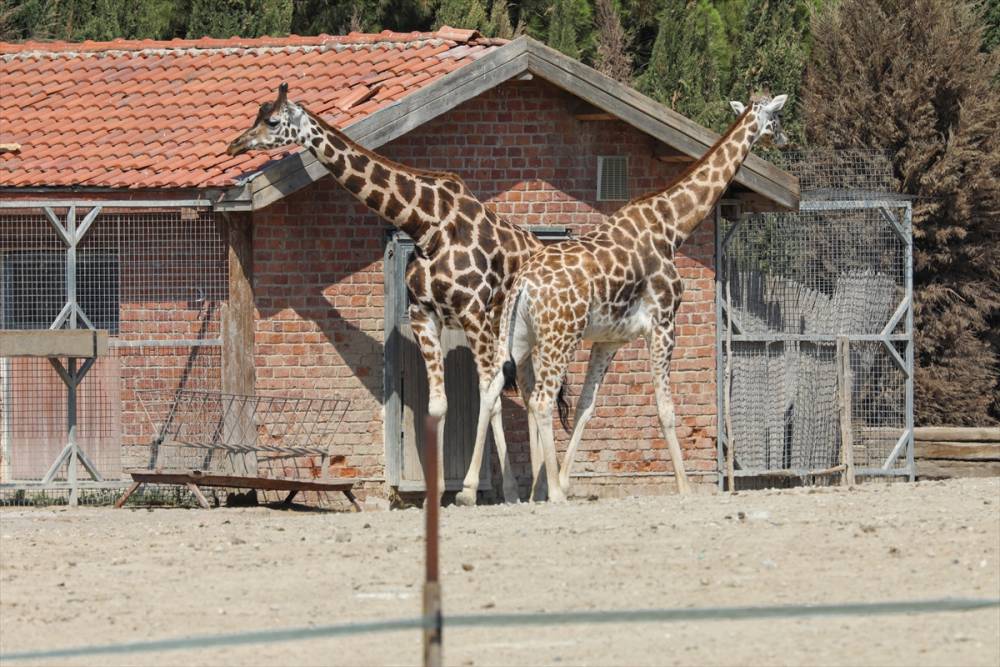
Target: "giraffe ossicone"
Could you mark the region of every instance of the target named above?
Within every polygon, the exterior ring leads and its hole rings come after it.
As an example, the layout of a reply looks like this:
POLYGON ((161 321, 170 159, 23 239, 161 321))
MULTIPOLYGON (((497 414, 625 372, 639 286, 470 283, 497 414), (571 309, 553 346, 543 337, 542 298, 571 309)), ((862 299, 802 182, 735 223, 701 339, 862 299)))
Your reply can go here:
POLYGON ((536 381, 527 403, 532 453, 541 452, 551 501, 565 500, 575 453, 594 410, 597 391, 619 347, 639 337, 647 340, 659 418, 680 493, 687 493, 689 486, 676 433, 676 416, 669 386, 669 364, 676 342, 675 315, 681 302, 682 282, 674 261, 678 248, 712 211, 756 142, 767 136, 779 146, 785 143, 778 114, 788 98, 783 95, 773 98, 764 96, 752 102, 749 108, 737 102, 731 104, 739 118, 704 155, 663 190, 632 200, 591 233, 542 249, 522 266, 507 294, 500 319, 500 341, 494 357, 489 385, 481 394, 480 416, 477 428, 477 448, 486 437, 486 426, 499 412, 499 396, 525 362, 531 360, 536 381), (577 404, 572 436, 560 471, 558 467, 552 429, 553 404, 571 358, 583 338, 594 342, 584 384, 577 404))

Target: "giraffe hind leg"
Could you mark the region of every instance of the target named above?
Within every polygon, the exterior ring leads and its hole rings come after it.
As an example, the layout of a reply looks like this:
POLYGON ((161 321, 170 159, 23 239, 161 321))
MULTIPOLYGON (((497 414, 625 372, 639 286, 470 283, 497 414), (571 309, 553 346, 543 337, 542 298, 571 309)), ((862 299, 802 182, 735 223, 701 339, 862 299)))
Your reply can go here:
POLYGON ((411 327, 425 364, 428 386, 428 415, 438 418, 437 431, 438 463, 438 503, 443 496, 445 483, 444 476, 444 463, 443 459, 445 422, 447 410, 447 400, 444 377, 443 355, 440 340, 440 327, 436 317, 417 304, 412 304, 409 310, 411 327))

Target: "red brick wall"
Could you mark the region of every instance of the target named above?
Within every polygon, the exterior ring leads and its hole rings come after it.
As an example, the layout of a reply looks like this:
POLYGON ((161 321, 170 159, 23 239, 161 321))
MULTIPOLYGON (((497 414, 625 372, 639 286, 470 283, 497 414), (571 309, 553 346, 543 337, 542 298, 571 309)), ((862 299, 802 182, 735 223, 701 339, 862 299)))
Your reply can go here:
MULTIPOLYGON (((341 429, 345 460, 337 473, 377 479, 385 475, 382 413, 383 267, 384 224, 327 178, 255 214, 254 261, 258 314, 256 354, 258 388, 312 396, 336 395, 351 398, 352 406, 341 429)), ((502 215, 521 225, 565 225, 576 233, 585 232, 622 204, 596 201, 597 155, 628 155, 631 193, 637 195, 663 186, 678 167, 653 159, 653 139, 619 121, 582 122, 572 117, 576 99, 541 81, 509 82, 459 107, 380 149, 388 156, 415 167, 455 171, 502 215)), ((657 416, 644 343, 638 341, 620 350, 603 386, 574 471, 607 475, 578 479, 574 487, 578 492, 602 484, 627 493, 671 490, 672 482, 656 475, 672 470, 657 416)), ((678 347, 674 355, 672 383, 687 471, 715 471, 714 229, 708 221, 684 245, 677 263, 685 284, 684 302, 678 315, 678 347)), ((526 439, 520 407, 508 402, 505 417, 521 480, 528 476, 526 439)), ((578 394, 589 351, 585 347, 571 366, 570 397, 578 394)), ((715 477, 695 477, 695 481, 714 481, 715 477)))

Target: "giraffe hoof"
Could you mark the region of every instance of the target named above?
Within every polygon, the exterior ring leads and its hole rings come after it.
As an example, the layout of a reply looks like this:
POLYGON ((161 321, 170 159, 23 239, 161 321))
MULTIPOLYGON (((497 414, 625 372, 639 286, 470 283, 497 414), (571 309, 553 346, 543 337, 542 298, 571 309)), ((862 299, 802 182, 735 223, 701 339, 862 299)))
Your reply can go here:
POLYGON ((477 494, 475 490, 469 489, 464 489, 455 496, 455 504, 459 506, 475 506, 477 503, 477 494))
POLYGON ((554 493, 550 493, 549 498, 549 503, 566 503, 567 499, 566 495, 560 490, 554 493))

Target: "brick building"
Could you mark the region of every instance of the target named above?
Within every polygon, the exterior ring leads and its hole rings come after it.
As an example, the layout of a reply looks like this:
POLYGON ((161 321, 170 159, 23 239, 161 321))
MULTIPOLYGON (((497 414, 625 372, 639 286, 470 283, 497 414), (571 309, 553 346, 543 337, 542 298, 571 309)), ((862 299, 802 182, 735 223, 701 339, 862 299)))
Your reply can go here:
MULTIPOLYGON (((108 477, 140 462, 153 431, 137 394, 154 390, 168 396, 180 387, 230 392, 342 398, 350 401, 331 461, 334 475, 357 477, 369 494, 421 490, 414 424, 426 410, 421 361, 408 334, 401 277, 409 248, 408 241, 340 189, 311 154, 295 148, 231 158, 223 154, 227 141, 250 124, 259 102, 272 98, 279 82, 288 81, 291 98, 327 118, 363 144, 412 167, 455 171, 500 214, 553 240, 586 231, 634 196, 662 187, 717 139, 714 133, 526 37, 507 43, 446 27, 435 33, 148 42, 1 45, 0 143, 20 143, 20 153, 0 155, 0 265, 4 278, 1 328, 97 327, 111 331, 113 354, 101 360, 81 397, 83 443, 101 458, 108 477), (75 303, 66 316, 65 241, 59 238, 52 216, 65 227, 100 207, 79 243, 75 303)), ((671 468, 658 425, 644 344, 622 348, 606 379, 577 461, 575 491, 654 492, 670 489, 671 468)), ((714 220, 709 219, 684 246, 677 262, 685 283, 672 376, 682 445, 693 480, 716 483, 714 220)), ((53 371, 36 360, 0 358, 3 449, 0 482, 36 478, 58 426, 60 394, 53 371)), ((449 488, 460 486, 478 403, 470 357, 459 334, 448 334, 446 364, 450 406, 447 449, 449 488)), ((726 196, 726 207, 761 210, 795 208, 799 197, 796 179, 751 155, 726 196)), ((519 406, 507 402, 505 419, 520 481, 528 483, 526 435, 519 406)), ((570 398, 578 392, 588 355, 585 347, 571 368, 570 398)))

